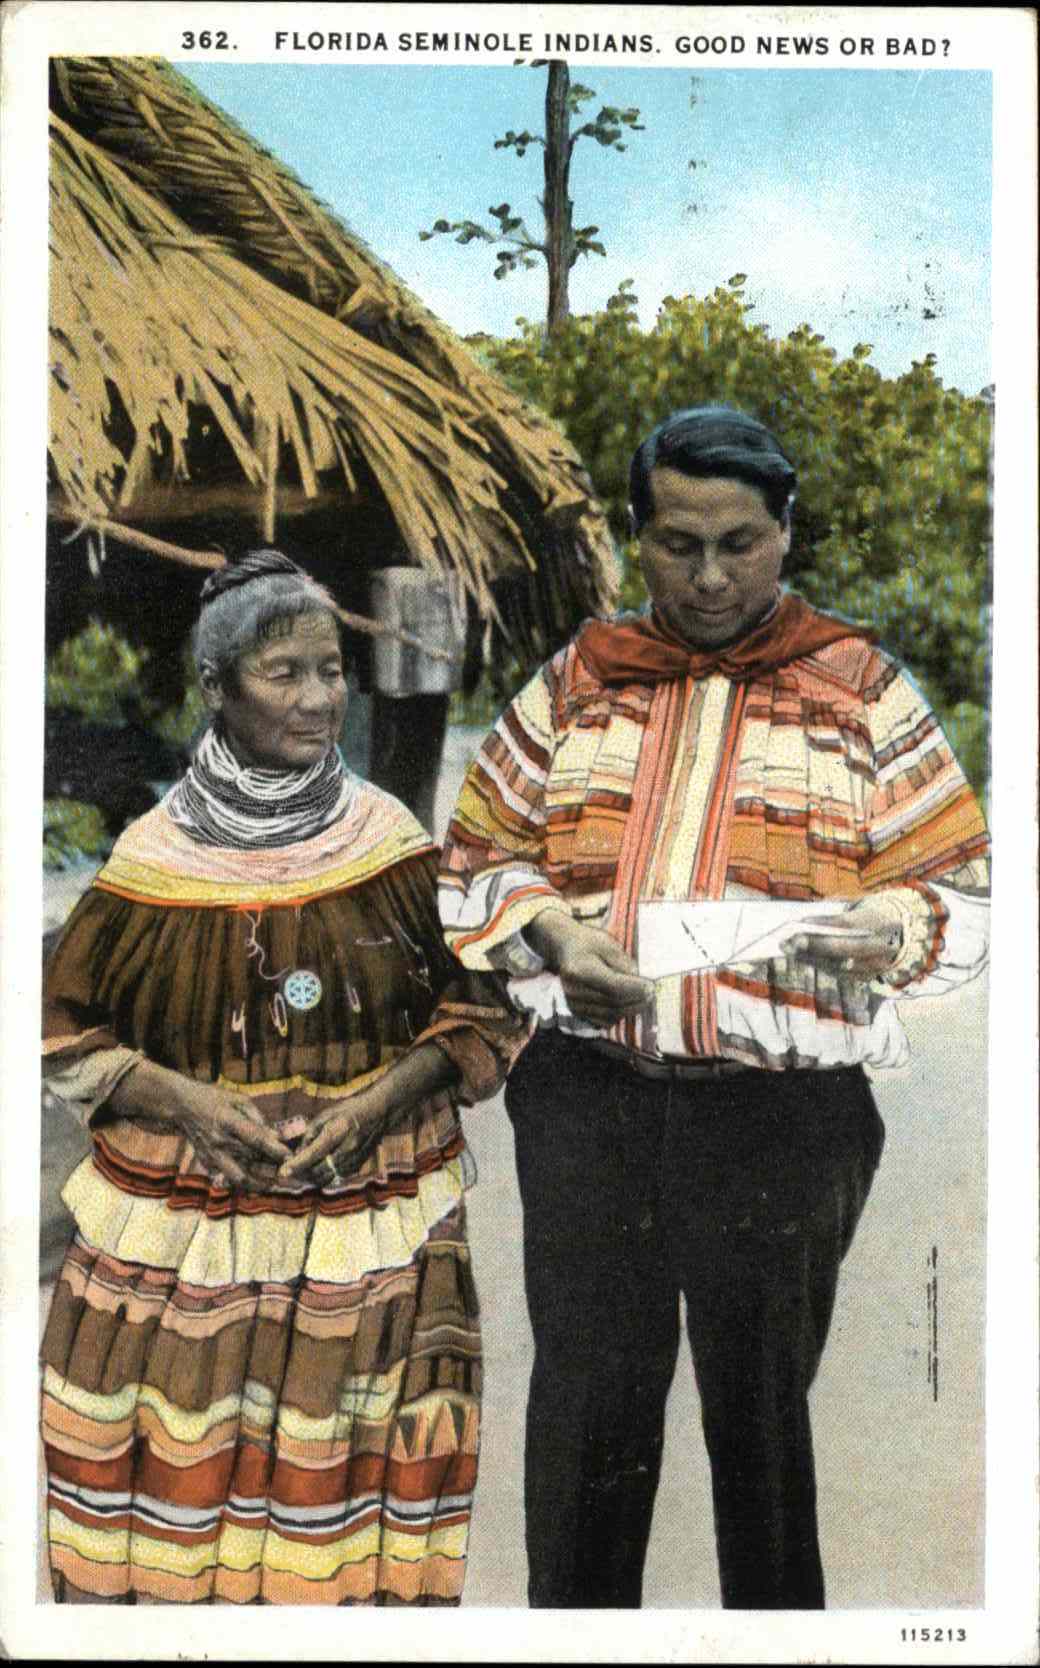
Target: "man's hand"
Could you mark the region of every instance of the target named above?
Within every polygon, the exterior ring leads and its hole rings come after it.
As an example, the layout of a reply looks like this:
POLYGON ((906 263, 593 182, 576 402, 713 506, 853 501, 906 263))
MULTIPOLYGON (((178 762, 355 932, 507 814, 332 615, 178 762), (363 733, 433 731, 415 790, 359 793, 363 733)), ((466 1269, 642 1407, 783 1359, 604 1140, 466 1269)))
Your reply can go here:
POLYGON ((803 928, 786 943, 785 947, 791 955, 826 970, 844 972, 867 980, 888 971, 894 963, 901 948, 901 928, 890 908, 876 900, 864 899, 847 910, 832 916, 823 917, 803 928))
POLYGON ((247 1096, 190 1078, 143 1060, 119 1081, 107 1103, 118 1116, 140 1119, 179 1131, 190 1142, 199 1168, 210 1180, 247 1191, 264 1191, 273 1184, 279 1167, 289 1156, 289 1149, 265 1124, 247 1096))
POLYGON ((632 958, 603 930, 578 921, 558 910, 545 910, 524 928, 525 936, 550 969, 559 976, 569 1008, 576 1017, 604 1029, 623 1019, 634 1016, 653 1001, 654 983, 641 977, 632 958))

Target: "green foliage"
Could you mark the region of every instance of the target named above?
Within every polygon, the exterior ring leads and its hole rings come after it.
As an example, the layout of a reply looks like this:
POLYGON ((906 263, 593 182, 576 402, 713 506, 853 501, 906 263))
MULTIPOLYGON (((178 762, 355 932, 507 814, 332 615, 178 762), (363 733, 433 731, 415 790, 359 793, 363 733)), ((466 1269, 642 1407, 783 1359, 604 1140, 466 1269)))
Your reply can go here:
POLYGON ((515 149, 517 156, 521 158, 526 154, 526 150, 533 144, 545 145, 545 138, 541 135, 532 133, 526 130, 518 134, 510 128, 504 136, 494 141, 494 149, 515 149))
POLYGON ((208 716, 208 711, 199 686, 190 676, 183 702, 178 706, 168 708, 157 716, 152 727, 162 740, 176 748, 186 748, 203 726, 208 716))
POLYGON ((988 793, 990 768, 988 711, 982 706, 973 701, 959 701, 951 707, 945 706, 938 695, 932 695, 933 702, 940 714, 946 736, 965 773, 981 799, 984 811, 988 816, 988 793))
MULTIPOLYGON (((62 707, 100 724, 122 724, 130 711, 173 748, 186 748, 203 724, 208 713, 199 688, 194 681, 190 649, 185 649, 186 692, 182 703, 160 711, 156 702, 145 694, 139 679, 147 659, 147 651, 135 649, 111 627, 93 619, 81 633, 65 642, 47 662, 46 697, 48 707, 62 707)), ((112 844, 101 811, 91 803, 58 797, 44 802, 44 866, 50 869, 60 869, 82 857, 96 858, 107 854, 112 844)))
POLYGON ((147 650, 133 648, 110 626, 93 619, 76 637, 68 639, 48 660, 46 675, 46 705, 53 707, 64 707, 98 722, 119 723, 124 720, 123 703, 137 696, 139 676, 147 659, 147 650))
POLYGON ((486 666, 476 687, 470 692, 456 691, 450 698, 448 720, 450 725, 488 729, 495 723, 509 701, 524 683, 535 668, 526 666, 514 655, 486 666))
POLYGON ((100 857, 107 854, 111 846, 102 815, 95 806, 70 799, 53 799, 44 801, 44 833, 43 838, 44 868, 52 870, 63 869, 83 856, 100 857))
POLYGON ((572 265, 579 255, 593 253, 605 256, 606 252, 605 247, 601 241, 596 240, 595 234, 600 230, 595 224, 584 227, 574 228, 573 233, 572 265))
POLYGON ((498 222, 498 230, 494 232, 477 222, 467 219, 454 222, 439 218, 429 231, 421 230, 419 234, 420 240, 427 241, 437 234, 454 233, 456 242, 463 245, 476 241, 495 243, 501 241, 501 245, 495 252, 496 264, 493 277, 500 279, 519 268, 530 269, 538 265, 538 256, 545 257, 545 247, 533 237, 522 218, 514 215, 508 201, 488 209, 489 215, 498 222))
POLYGON ((595 97, 595 90, 575 81, 569 85, 567 93, 567 107, 572 114, 577 112, 582 104, 595 97))
MULTIPOLYGON (((623 127, 635 131, 645 131, 645 125, 638 122, 639 110, 633 107, 624 108, 603 106, 594 120, 584 124, 575 131, 574 137, 587 136, 595 139, 601 146, 623 152, 627 147, 620 140, 623 127)), ((595 96, 590 89, 572 87, 569 92, 572 98, 577 89, 586 97, 595 96)))
MULTIPOLYGON (((665 298, 653 329, 640 328, 631 281, 625 281, 600 313, 568 319, 553 337, 523 319, 516 338, 481 342, 482 356, 514 389, 557 422, 583 457, 619 542, 625 539, 629 461, 640 440, 666 415, 685 406, 721 401, 749 410, 777 432, 799 468, 799 493, 788 578, 813 603, 875 628, 883 645, 913 670, 928 693, 977 786, 985 780, 990 581, 989 461, 993 412, 986 400, 943 387, 931 354, 898 378, 884 378, 870 362, 870 345, 858 344, 844 360, 806 324, 780 339, 752 320, 741 273, 708 295, 665 298)), ((625 562, 624 604, 637 606, 645 596, 633 546, 622 546, 625 562)))
POLYGON ((156 734, 173 747, 185 747, 202 726, 207 714, 201 691, 196 683, 190 645, 186 645, 183 654, 185 697, 179 705, 160 710, 157 703, 145 694, 140 677, 148 659, 148 650, 134 648, 111 626, 94 619, 76 636, 66 640, 48 661, 46 676, 46 706, 65 708, 99 723, 118 724, 125 722, 128 708, 147 722, 156 734))

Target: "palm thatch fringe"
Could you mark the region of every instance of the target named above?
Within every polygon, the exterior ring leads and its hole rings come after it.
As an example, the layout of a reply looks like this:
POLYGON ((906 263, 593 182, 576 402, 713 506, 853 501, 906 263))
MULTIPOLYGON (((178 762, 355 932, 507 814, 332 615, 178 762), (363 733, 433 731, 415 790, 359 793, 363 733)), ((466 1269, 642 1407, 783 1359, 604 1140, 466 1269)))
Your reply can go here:
POLYGON ((445 558, 485 608, 493 612, 486 581, 491 563, 509 565, 523 557, 499 507, 497 490, 506 484, 487 465, 485 444, 465 419, 472 414, 425 375, 252 272, 226 253, 191 245, 151 244, 151 236, 182 232, 172 215, 120 171, 107 155, 52 117, 52 338, 51 459, 69 504, 94 517, 132 504, 161 430, 170 438, 174 478, 188 479, 185 445, 191 401, 208 406, 248 480, 262 490, 270 478, 274 445, 256 446, 259 431, 290 443, 305 493, 318 494, 318 472, 360 455, 371 468, 415 556, 438 573, 445 558), (128 459, 105 431, 114 381, 136 435, 128 459), (465 535, 476 523, 480 543, 465 535))
POLYGON ((160 60, 68 58, 54 61, 52 151, 54 338, 53 463, 69 505, 95 518, 129 509, 152 476, 157 455, 166 447, 175 479, 187 480, 188 405, 207 405, 273 521, 280 447, 291 450, 304 492, 313 495, 334 470, 347 501, 359 492, 359 460, 371 471, 412 556, 427 567, 458 572, 486 620, 497 618, 491 585, 507 579, 511 601, 538 635, 609 604, 616 580, 612 543, 582 464, 557 431, 494 378, 310 191, 160 60), (111 404, 108 383, 117 386, 135 431, 129 454, 105 433, 111 404))

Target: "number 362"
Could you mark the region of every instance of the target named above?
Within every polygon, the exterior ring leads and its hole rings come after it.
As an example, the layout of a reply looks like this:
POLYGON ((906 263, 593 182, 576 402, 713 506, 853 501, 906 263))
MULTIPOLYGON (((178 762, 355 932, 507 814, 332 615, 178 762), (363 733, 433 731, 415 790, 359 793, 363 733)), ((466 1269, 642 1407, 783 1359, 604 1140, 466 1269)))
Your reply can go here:
POLYGON ((197 48, 203 50, 229 50, 229 41, 227 31, 223 30, 212 31, 204 30, 197 33, 193 31, 183 31, 181 38, 181 47, 185 50, 191 50, 197 48))

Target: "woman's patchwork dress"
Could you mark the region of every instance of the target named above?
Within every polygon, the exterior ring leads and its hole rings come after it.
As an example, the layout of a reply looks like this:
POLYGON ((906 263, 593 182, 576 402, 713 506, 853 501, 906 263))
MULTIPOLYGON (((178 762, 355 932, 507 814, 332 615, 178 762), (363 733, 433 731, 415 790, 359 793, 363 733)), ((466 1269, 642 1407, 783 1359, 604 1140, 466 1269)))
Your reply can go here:
POLYGON ((444 948, 435 905, 436 856, 427 835, 396 800, 362 784, 347 815, 320 834, 276 850, 246 852, 197 844, 160 806, 129 828, 71 918, 47 974, 45 1068, 53 1087, 84 1108, 94 1144, 63 1193, 78 1229, 60 1273, 42 1347, 49 1548, 54 1580, 100 1598, 327 1604, 459 1602, 477 1463, 481 1374, 478 1310, 466 1241, 464 1195, 472 1171, 453 1097, 442 1092, 417 1105, 339 1185, 278 1187, 265 1194, 235 1191, 203 1175, 184 1136, 105 1111, 113 1083, 141 1057, 247 1095, 268 1126, 293 1141, 323 1105, 369 1083, 419 1040, 433 1040, 459 1067, 463 1103, 492 1094, 527 1036, 493 979, 465 973, 444 948))

